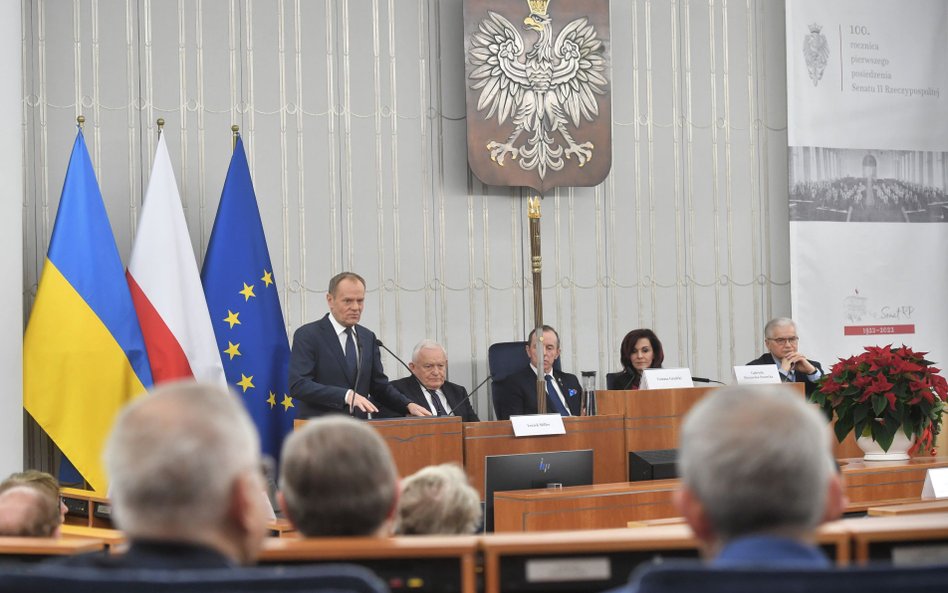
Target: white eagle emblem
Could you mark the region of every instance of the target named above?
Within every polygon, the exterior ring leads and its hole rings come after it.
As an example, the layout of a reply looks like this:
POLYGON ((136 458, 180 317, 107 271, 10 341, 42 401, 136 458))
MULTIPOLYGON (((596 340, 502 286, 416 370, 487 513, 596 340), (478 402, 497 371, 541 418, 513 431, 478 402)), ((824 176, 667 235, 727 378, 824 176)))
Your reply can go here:
POLYGON ((525 28, 536 32, 539 36, 526 54, 524 40, 512 23, 500 14, 490 11, 472 35, 468 58, 472 68, 469 77, 473 82, 470 88, 480 91, 476 111, 486 111, 485 120, 496 116, 498 124, 504 124, 510 116, 515 128, 505 141, 491 141, 487 145, 492 160, 502 167, 507 156, 520 160, 520 168, 529 171, 536 170, 542 180, 548 170, 559 171, 564 167, 564 160, 575 156, 580 167, 593 158, 593 143, 575 141, 568 125, 578 132, 584 121, 593 122, 599 114, 598 96, 606 93, 607 81, 603 74, 606 67, 602 42, 586 18, 578 18, 565 25, 553 40, 552 19, 546 12, 550 0, 527 0, 531 12, 523 21, 525 28), (524 131, 529 137, 519 140, 524 131))
POLYGON ((815 23, 808 26, 810 33, 804 37, 804 43, 803 52, 807 66, 809 76, 814 86, 817 86, 822 78, 829 56, 829 46, 826 37, 821 33, 822 26, 815 23))

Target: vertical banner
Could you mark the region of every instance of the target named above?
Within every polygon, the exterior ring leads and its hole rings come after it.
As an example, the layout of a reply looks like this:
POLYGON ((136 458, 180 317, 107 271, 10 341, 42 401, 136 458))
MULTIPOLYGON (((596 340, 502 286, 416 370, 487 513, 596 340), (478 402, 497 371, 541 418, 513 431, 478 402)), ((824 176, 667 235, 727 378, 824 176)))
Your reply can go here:
POLYGON ((948 364, 948 312, 943 301, 948 292, 948 273, 942 260, 948 249, 948 69, 944 66, 948 51, 948 3, 941 0, 790 0, 786 2, 791 278, 792 308, 808 355, 829 364, 861 350, 864 345, 905 344, 926 352, 941 366, 948 364))

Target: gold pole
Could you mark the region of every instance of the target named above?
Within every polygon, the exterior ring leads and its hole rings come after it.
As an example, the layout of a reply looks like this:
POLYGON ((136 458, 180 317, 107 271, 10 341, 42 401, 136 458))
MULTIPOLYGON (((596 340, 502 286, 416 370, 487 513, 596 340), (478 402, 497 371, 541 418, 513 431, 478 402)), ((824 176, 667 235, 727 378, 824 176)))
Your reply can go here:
POLYGON ((85 122, 85 118, 83 115, 79 115, 78 117, 77 115, 77 123, 81 131, 83 128, 85 122))
POLYGON ((158 133, 159 139, 161 135, 163 130, 163 126, 165 125, 165 121, 163 118, 159 118, 156 123, 157 123, 158 133))
POLYGON ((232 141, 232 150, 235 150, 236 148, 237 141, 239 137, 239 126, 235 124, 231 126, 233 136, 232 141))
POLYGON ((543 359, 544 355, 542 309, 542 265, 540 236, 540 196, 535 196, 528 199, 528 213, 530 237, 535 327, 534 332, 538 371, 536 389, 538 413, 543 414, 547 412, 547 402, 545 382, 543 375, 543 359))

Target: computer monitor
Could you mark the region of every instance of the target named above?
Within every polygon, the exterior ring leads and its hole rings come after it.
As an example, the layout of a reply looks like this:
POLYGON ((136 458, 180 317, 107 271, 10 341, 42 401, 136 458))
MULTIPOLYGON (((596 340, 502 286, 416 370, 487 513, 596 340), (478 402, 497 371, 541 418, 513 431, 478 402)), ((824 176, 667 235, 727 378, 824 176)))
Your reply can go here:
POLYGON ((588 450, 543 452, 489 456, 485 456, 485 516, 484 525, 485 531, 493 531, 493 523, 494 493, 500 491, 535 489, 543 489, 555 484, 565 486, 591 485, 593 480, 593 450, 588 450))

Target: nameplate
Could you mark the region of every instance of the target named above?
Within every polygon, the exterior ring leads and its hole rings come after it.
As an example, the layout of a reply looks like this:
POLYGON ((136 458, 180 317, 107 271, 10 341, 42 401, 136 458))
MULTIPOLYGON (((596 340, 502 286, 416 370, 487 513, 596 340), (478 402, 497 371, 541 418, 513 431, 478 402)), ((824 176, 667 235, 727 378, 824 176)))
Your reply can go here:
POLYGON ((656 389, 689 388, 694 387, 689 368, 671 368, 663 369, 644 369, 642 373, 642 379, 640 383, 640 389, 656 389))
POLYGON ((737 384, 742 385, 773 384, 778 384, 782 382, 776 364, 772 365, 748 365, 742 366, 738 365, 734 366, 734 373, 737 384))
POLYGON ((565 428, 561 414, 541 414, 517 416, 511 416, 510 419, 515 437, 566 434, 565 428))
POLYGON ((937 499, 948 498, 948 468, 934 468, 927 471, 921 495, 921 499, 937 499))

